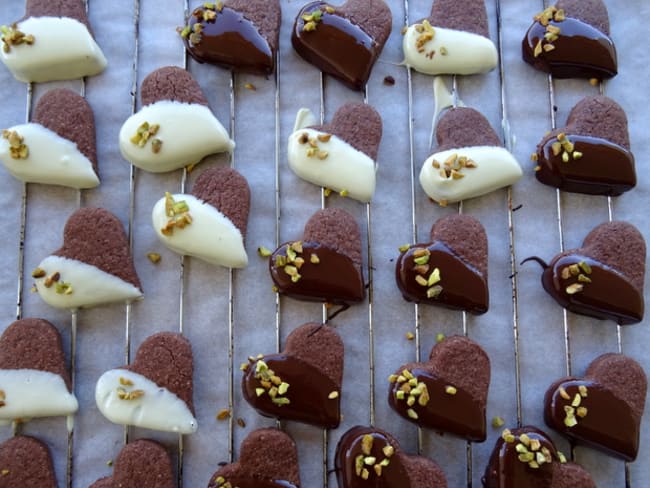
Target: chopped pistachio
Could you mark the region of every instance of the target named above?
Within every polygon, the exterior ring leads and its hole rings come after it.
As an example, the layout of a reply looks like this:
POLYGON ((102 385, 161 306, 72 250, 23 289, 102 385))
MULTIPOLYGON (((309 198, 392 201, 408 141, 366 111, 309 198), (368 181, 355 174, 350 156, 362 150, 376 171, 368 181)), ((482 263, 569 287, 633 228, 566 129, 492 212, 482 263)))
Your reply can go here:
POLYGON ((237 420, 236 421, 239 427, 244 428, 246 427, 246 422, 241 418, 237 418, 237 420))
POLYGON ((531 439, 530 438, 528 435, 524 433, 519 436, 519 440, 524 444, 524 446, 528 447, 530 444, 531 439))
POLYGON ((415 338, 415 333, 414 335, 412 331, 411 333, 410 331, 406 333, 406 336, 407 340, 411 341, 412 340, 415 338))
POLYGON ((419 418, 418 414, 413 409, 409 408, 407 411, 407 414, 409 418, 416 420, 419 418))
POLYGON ((310 262, 313 264, 318 264, 320 263, 320 259, 317 254, 311 254, 310 258, 310 262))
POLYGON ((566 400, 570 400, 571 398, 570 396, 564 387, 559 387, 559 389, 558 390, 561 397, 566 400))
POLYGON ((590 265, 586 262, 584 261, 580 261, 578 264, 579 268, 586 274, 588 275, 592 273, 592 269, 590 265))
POLYGON ((445 334, 443 333, 438 333, 436 336, 436 343, 439 343, 445 340, 445 334))
POLYGON ((12 46, 15 46, 23 44, 32 45, 35 41, 35 37, 30 34, 28 35, 18 30, 16 22, 10 26, 2 25, 0 29, 1 34, 0 39, 3 44, 2 48, 5 53, 9 53, 12 46))
POLYGON ((368 455, 370 455, 374 442, 374 438, 371 434, 367 434, 362 437, 361 444, 361 449, 363 454, 367 456, 368 455))
POLYGON ((263 395, 266 391, 264 388, 256 388, 255 390, 257 398, 263 395))
POLYGON ((586 407, 582 406, 581 406, 576 409, 576 414, 578 417, 583 418, 587 416, 588 410, 586 407))
POLYGON ((244 88, 245 88, 252 91, 256 91, 256 86, 254 84, 250 83, 246 83, 244 84, 244 88))
POLYGON ((494 428, 498 428, 502 427, 505 423, 505 422, 503 418, 499 416, 494 416, 491 423, 494 428))
POLYGON ((29 155, 29 150, 28 146, 24 142, 24 137, 19 135, 17 131, 2 130, 2 137, 8 141, 9 145, 10 157, 13 159, 26 159, 29 155))
POLYGON ((280 406, 291 404, 289 398, 283 397, 275 397, 277 398, 272 398, 272 402, 277 405, 280 406))
POLYGON ((332 136, 331 134, 319 134, 317 137, 318 141, 326 143, 327 142, 329 142, 332 136))
POLYGON ((331 400, 336 399, 339 397, 339 392, 337 391, 333 391, 329 393, 328 398, 329 399, 331 400))
POLYGON ((147 253, 147 257, 152 263, 156 264, 160 262, 161 260, 161 255, 157 253, 151 252, 149 253, 147 253))
POLYGON ((567 286, 565 290, 568 295, 572 295, 583 291, 584 287, 584 285, 580 283, 575 283, 568 286, 567 286))
POLYGON ((216 418, 217 420, 222 421, 227 419, 230 418, 230 410, 226 408, 224 408, 217 413, 216 418))
POLYGON ((588 395, 588 390, 586 386, 584 385, 579 385, 578 389, 581 396, 583 397, 587 397, 588 395))
POLYGON ((456 395, 457 391, 457 389, 453 386, 449 385, 445 387, 445 392, 450 395, 456 395))
POLYGON ((36 267, 32 272, 31 276, 34 278, 41 278, 45 276, 46 276, 46 271, 41 268, 36 267))
POLYGON ((349 191, 345 189, 344 189, 340 191, 339 194, 342 197, 347 197, 349 195, 349 191))
POLYGON ((435 299, 435 298, 439 297, 443 290, 443 287, 439 285, 435 285, 427 290, 427 298, 431 298, 435 299))
POLYGON ((268 257, 272 255, 272 251, 267 248, 263 246, 259 246, 258 249, 258 255, 260 255, 262 257, 268 257))

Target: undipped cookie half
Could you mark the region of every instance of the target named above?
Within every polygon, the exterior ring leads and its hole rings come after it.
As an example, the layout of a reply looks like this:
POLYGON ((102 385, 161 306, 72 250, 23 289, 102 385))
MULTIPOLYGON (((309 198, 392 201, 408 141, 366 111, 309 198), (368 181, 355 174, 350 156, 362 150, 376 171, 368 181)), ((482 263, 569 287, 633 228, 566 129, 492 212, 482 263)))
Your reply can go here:
POLYGON ((58 488, 55 472, 49 449, 43 442, 33 437, 19 435, 11 438, 0 444, 0 467, 1 473, 0 485, 4 488, 23 487, 58 488))

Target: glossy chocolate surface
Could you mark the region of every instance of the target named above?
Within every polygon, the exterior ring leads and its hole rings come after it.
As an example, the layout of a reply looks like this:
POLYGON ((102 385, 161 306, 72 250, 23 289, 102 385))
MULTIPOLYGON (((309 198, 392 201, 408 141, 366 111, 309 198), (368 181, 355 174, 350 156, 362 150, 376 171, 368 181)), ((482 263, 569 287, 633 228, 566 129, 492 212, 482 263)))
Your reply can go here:
POLYGON ((200 23, 203 28, 200 35, 200 41, 195 44, 189 38, 183 39, 189 54, 200 63, 211 63, 237 71, 258 74, 272 74, 275 64, 275 55, 272 51, 268 42, 260 33, 256 26, 242 14, 224 5, 222 11, 216 13, 216 19, 206 21, 202 19, 203 7, 197 8, 187 21, 191 29, 195 24, 200 23))
POLYGON ((281 354, 267 355, 263 359, 270 369, 285 382, 290 385, 285 397, 291 402, 285 405, 276 405, 266 393, 260 396, 256 395, 256 389, 262 387, 260 381, 255 378, 255 363, 251 364, 242 379, 242 390, 245 399, 262 415, 298 421, 327 428, 336 428, 340 422, 340 395, 334 399, 328 399, 329 394, 335 391, 340 393, 340 386, 336 384, 329 378, 311 364, 292 356, 281 354))
POLYGON ((574 254, 556 257, 544 271, 542 277, 542 283, 545 289, 560 305, 573 312, 601 319, 610 319, 622 325, 626 325, 639 322, 643 319, 644 311, 644 299, 642 294, 621 274, 612 268, 606 266, 591 258, 574 254), (567 293, 567 288, 578 282, 577 276, 572 276, 567 279, 562 279, 562 270, 568 266, 584 262, 591 267, 592 272, 588 277, 591 283, 582 283, 583 287, 582 291, 572 294, 567 293))
POLYGON ((475 314, 481 314, 487 312, 489 305, 489 294, 486 279, 479 271, 454 254, 447 246, 440 242, 436 242, 432 244, 417 244, 400 254, 396 264, 396 278, 398 286, 406 300, 415 302, 441 306, 456 310, 463 310, 475 314), (416 280, 417 275, 414 250, 426 248, 431 252, 428 264, 429 268, 427 278, 433 269, 439 268, 441 279, 438 285, 442 286, 442 291, 436 298, 427 298, 427 291, 429 287, 420 285, 416 280))
POLYGON ((390 406, 404 418, 421 426, 441 432, 447 432, 468 440, 480 442, 486 440, 486 425, 485 410, 472 397, 468 392, 456 386, 456 393, 452 395, 445 392, 450 383, 423 369, 412 369, 411 372, 416 379, 426 385, 430 398, 429 402, 425 406, 421 406, 417 402, 412 406, 408 406, 406 400, 398 400, 395 395, 402 385, 396 382, 391 385, 388 399, 390 406), (410 409, 414 410, 418 416, 417 420, 411 419, 406 411, 410 409))
POLYGON ((398 453, 399 447, 394 445, 392 441, 382 433, 368 427, 357 426, 346 432, 340 440, 336 448, 335 461, 336 474, 339 488, 411 488, 408 472, 402 464, 398 453), (362 450, 362 440, 365 435, 371 435, 373 439, 372 447, 369 456, 376 457, 377 463, 387 458, 383 451, 384 446, 392 446, 395 452, 389 459, 388 465, 382 468, 380 477, 374 470, 372 466, 367 467, 369 476, 366 480, 356 474, 356 460, 358 456, 368 457, 362 450))
POLYGON ((587 136, 566 134, 568 140, 574 144, 576 151, 582 153, 582 157, 564 162, 561 153, 555 156, 551 147, 558 140, 554 138, 547 142, 537 151, 538 163, 540 170, 536 172, 537 179, 542 183, 567 191, 587 194, 617 196, 633 188, 636 184, 636 176, 634 158, 631 152, 620 146, 604 139, 587 136))
MULTIPOLYGON (((296 486, 286 481, 280 480, 263 480, 240 476, 234 475, 236 476, 230 476, 225 480, 230 483, 235 488, 297 488, 296 486)), ((218 488, 223 485, 217 485, 215 481, 211 481, 207 488, 218 488)))
POLYGON ((547 28, 537 21, 530 27, 522 43, 522 54, 525 61, 541 71, 548 72, 559 78, 587 78, 606 79, 614 77, 617 73, 617 59, 615 47, 611 39, 596 28, 577 19, 569 18, 560 22, 553 21, 548 24, 558 27, 561 31, 557 40, 553 41, 554 49, 548 52, 543 51, 539 56, 534 57, 534 51, 539 39, 543 39, 547 28))
POLYGON ((270 258, 269 264, 271 276, 274 283, 279 288, 279 293, 299 299, 313 301, 318 301, 336 304, 343 304, 362 301, 365 296, 365 286, 361 269, 347 256, 320 244, 305 242, 303 246, 303 251, 301 255, 305 263, 299 270, 301 277, 297 282, 293 282, 290 276, 285 272, 284 268, 275 266, 277 255, 286 256, 287 246, 292 243, 285 243, 278 248, 270 258), (312 264, 311 257, 314 253, 318 258, 319 264, 312 264))
POLYGON ((325 2, 316 1, 305 6, 297 16, 292 35, 292 44, 297 53, 308 62, 316 66, 322 71, 335 77, 351 88, 357 90, 363 89, 369 77, 378 53, 377 44, 364 30, 336 12, 328 14, 324 9, 329 5, 325 2), (317 24, 315 30, 309 31, 304 30, 305 22, 302 15, 310 14, 320 8, 323 12, 321 19, 317 24))
POLYGON ((638 452, 640 424, 635 420, 629 405, 615 396, 612 392, 593 382, 569 378, 562 382, 552 385, 546 393, 545 400, 544 418, 547 425, 573 440, 590 446, 627 461, 635 461, 638 452), (566 415, 564 406, 570 406, 581 385, 587 387, 587 396, 582 397, 580 405, 588 410, 584 418, 576 417, 577 424, 571 427, 567 427, 564 422, 566 415), (559 387, 563 387, 570 399, 564 399, 560 393, 559 387))

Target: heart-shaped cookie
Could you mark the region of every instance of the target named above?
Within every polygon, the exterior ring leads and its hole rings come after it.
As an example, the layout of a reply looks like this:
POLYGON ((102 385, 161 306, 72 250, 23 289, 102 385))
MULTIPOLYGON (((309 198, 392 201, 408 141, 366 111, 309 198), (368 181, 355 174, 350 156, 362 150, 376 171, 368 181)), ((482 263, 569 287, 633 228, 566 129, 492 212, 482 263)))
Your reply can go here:
POLYGON ((403 38, 403 48, 406 64, 420 72, 433 75, 444 74, 459 74, 464 75, 488 72, 496 67, 498 60, 498 55, 496 47, 489 37, 489 29, 487 13, 484 0, 434 0, 431 13, 428 18, 408 27, 403 38))
POLYGON ((262 415, 297 421, 328 428, 337 428, 340 422, 340 397, 343 374, 344 349, 342 340, 332 328, 317 323, 307 323, 297 328, 288 336, 284 351, 278 354, 251 356, 243 367, 242 389, 244 398, 262 415))
POLYGON ((226 488, 230 487, 249 488, 300 488, 300 481, 297 450, 294 441, 288 434, 276 429, 267 428, 253 431, 245 438, 240 447, 239 461, 222 467, 214 473, 209 482, 208 488, 226 488))
POLYGON ((551 439, 543 431, 531 426, 526 426, 521 428, 511 430, 506 429, 496 443, 491 456, 482 481, 485 488, 596 488, 596 485, 588 472, 578 464, 567 462, 565 456, 557 450, 551 439))
POLYGON ((641 419, 644 411, 647 388, 647 378, 641 366, 632 358, 619 354, 609 353, 596 358, 589 366, 583 378, 575 377, 563 378, 553 383, 546 392, 544 416, 546 424, 574 441, 590 446, 627 461, 634 461, 638 453, 641 419))
POLYGON ((622 325, 637 323, 643 319, 644 311, 644 298, 643 293, 646 256, 646 245, 643 236, 633 225, 625 222, 616 221, 601 224, 592 230, 584 240, 581 248, 568 250, 556 256, 544 270, 542 280, 543 287, 560 305, 573 312, 601 319, 610 319, 622 325))
POLYGON ((376 179, 377 154, 382 135, 382 119, 378 112, 369 105, 361 103, 347 103, 337 110, 330 124, 317 126, 315 116, 307 109, 301 109, 298 113, 293 133, 289 136, 288 151, 288 160, 290 168, 301 178, 317 185, 322 186, 363 202, 369 202, 374 194, 376 179))
POLYGON ((440 219, 431 227, 430 243, 404 246, 396 263, 396 278, 397 284, 405 299, 412 302, 429 304, 479 314, 485 313, 489 306, 489 295, 487 282, 488 244, 485 229, 479 221, 469 215, 451 215, 440 219))
POLYGON ((519 180, 523 174, 519 164, 511 153, 504 148, 499 138, 485 117, 476 110, 465 107, 447 109, 438 122, 436 128, 437 150, 424 162, 419 176, 420 184, 427 195, 442 206, 466 199, 476 197, 513 184, 519 180))
POLYGON ((0 58, 12 73, 17 80, 27 82, 41 82, 73 79, 95 75, 103 71, 107 64, 104 55, 94 39, 89 24, 84 0, 27 0, 25 17, 9 26, 3 26, 0 38, 0 58))
POLYGON ((196 181, 191 195, 166 193, 155 205, 152 212, 152 223, 155 231, 161 242, 178 254, 193 256, 212 264, 236 268, 246 267, 248 260, 244 244, 250 204, 250 190, 246 179, 233 169, 225 167, 213 167, 200 175, 196 181))
POLYGON ((184 27, 178 29, 188 52, 198 62, 216 64, 236 71, 267 75, 271 74, 274 70, 278 47, 281 18, 280 0, 227 0, 222 2, 207 2, 193 10, 184 27))
POLYGON ((64 228, 63 246, 52 254, 44 259, 32 273, 39 296, 49 305, 59 308, 73 309, 117 302, 129 302, 143 297, 139 279, 135 270, 129 248, 129 242, 119 219, 107 210, 100 208, 81 208, 71 215, 64 228))
POLYGON ((440 467, 430 459, 420 456, 409 456, 402 451, 398 442, 393 436, 386 432, 376 428, 360 426, 355 426, 346 432, 340 439, 336 449, 335 460, 335 466, 339 488, 386 487, 415 488, 446 488, 447 484, 444 473, 440 467))
POLYGON ((197 422, 194 417, 193 396, 193 356, 190 342, 180 334, 168 332, 161 332, 148 337, 138 348, 134 362, 121 368, 107 371, 98 380, 95 391, 96 404, 104 416, 114 423, 137 426, 157 430, 188 434, 197 431, 197 422))
POLYGON ((602 0, 559 0, 555 6, 551 6, 534 16, 534 22, 527 32, 522 43, 523 60, 537 69, 549 73, 559 78, 586 78, 607 79, 617 75, 617 58, 615 46, 610 36, 608 11, 602 0))
POLYGON ((633 188, 636 184, 635 160, 630 148, 627 117, 623 109, 613 100, 604 96, 591 96, 583 99, 574 106, 570 113, 565 127, 553 131, 546 135, 538 145, 534 158, 536 162, 536 177, 540 182, 566 191, 590 194, 617 196, 633 188))
POLYGON ((388 400, 391 407, 403 417, 421 426, 441 432, 448 432, 471 441, 483 442, 486 437, 486 408, 488 389, 490 381, 490 361, 484 350, 477 344, 466 337, 452 336, 433 346, 428 362, 403 364, 389 379, 390 385, 388 400))
POLYGON ((347 0, 342 6, 334 6, 322 1, 310 2, 299 11, 294 24, 292 35, 292 44, 297 53, 308 62, 316 66, 325 73, 333 76, 349 87, 355 90, 362 90, 370 76, 372 68, 379 56, 390 34, 392 26, 392 13, 384 0, 347 0))
POLYGON ((70 378, 66 367, 61 338, 57 329, 49 322, 43 319, 28 318, 14 322, 5 330, 0 339, 0 424, 7 424, 18 419, 24 421, 34 417, 44 417, 74 414, 78 408, 78 402, 72 390, 70 378))
POLYGON ((120 451, 114 464, 114 471, 112 476, 100 479, 90 486, 90 488, 173 488, 176 484, 174 480, 171 460, 165 448, 156 441, 145 439, 139 439, 128 444, 120 451))
POLYGON ((49 449, 44 443, 34 437, 24 436, 15 436, 0 444, 0 468, 2 475, 0 486, 5 487, 24 487, 57 488, 58 485, 49 449))
POLYGON ((92 188, 99 184, 97 165, 94 115, 90 106, 83 97, 68 89, 55 89, 49 91, 39 99, 34 111, 33 122, 12 127, 3 131, 0 140, 0 160, 15 178, 28 182, 62 185, 77 188, 92 188))
POLYGON ((360 230, 354 218, 345 210, 334 208, 327 208, 316 212, 305 225, 302 240, 288 242, 279 246, 269 259, 269 268, 272 279, 279 293, 299 299, 311 301, 319 301, 336 304, 346 304, 363 301, 365 294, 365 286, 363 278, 361 242, 360 230))
POLYGON ((119 145, 122 156, 133 165, 150 172, 167 172, 200 162, 206 156, 215 153, 233 151, 234 143, 229 137, 227 131, 211 111, 200 86, 190 73, 180 67, 162 67, 151 73, 143 80, 141 88, 141 98, 143 107, 122 125, 119 136, 119 145))

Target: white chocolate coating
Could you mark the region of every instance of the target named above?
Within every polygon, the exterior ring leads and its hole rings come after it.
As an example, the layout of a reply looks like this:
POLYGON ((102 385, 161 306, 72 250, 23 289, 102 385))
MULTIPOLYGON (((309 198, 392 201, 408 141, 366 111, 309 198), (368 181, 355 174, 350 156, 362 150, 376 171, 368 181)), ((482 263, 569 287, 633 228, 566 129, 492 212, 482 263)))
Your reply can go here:
POLYGON ((308 128, 297 130, 290 135, 288 145, 288 160, 290 168, 301 178, 314 184, 340 192, 346 190, 348 197, 364 202, 369 202, 374 194, 376 182, 376 163, 370 157, 334 135, 326 142, 318 141, 318 151, 327 151, 327 158, 321 159, 316 155, 309 157, 307 153, 311 146, 307 143, 300 144, 300 140, 304 133, 310 138, 317 139, 319 135, 323 136, 327 133, 308 128))
POLYGON ((70 393, 62 377, 55 373, 33 369, 16 369, 12 370, 0 370, 0 388, 4 393, 3 405, 0 409, 0 425, 6 425, 17 419, 25 420, 38 417, 67 416, 75 413, 78 409, 78 403, 74 394, 70 393))
POLYGON ((403 48, 405 59, 405 64, 422 73, 431 75, 448 74, 468 75, 488 72, 497 66, 498 56, 496 47, 491 40, 478 34, 433 26, 435 33, 433 39, 424 44, 424 52, 418 52, 417 43, 418 38, 421 34, 416 31, 415 24, 409 27, 403 38, 403 48))
POLYGON ((161 231, 169 219, 165 212, 165 197, 161 198, 155 205, 152 212, 152 224, 159 239, 170 249, 178 254, 192 256, 212 264, 234 268, 242 268, 247 266, 248 260, 242 235, 240 231, 231 220, 213 206, 202 201, 192 195, 177 194, 173 195, 175 202, 186 201, 193 222, 182 229, 175 228, 171 235, 165 235, 161 231))
POLYGON ((10 146, 6 139, 0 137, 0 160, 11 174, 16 178, 26 182, 59 185, 82 189, 92 188, 99 185, 99 179, 94 171, 91 161, 80 151, 75 143, 62 137, 40 124, 30 123, 11 127, 8 131, 15 131, 24 138, 24 144, 28 146, 29 153, 27 159, 13 159, 10 154, 10 146))
POLYGON ((198 424, 185 402, 168 390, 159 386, 144 376, 124 369, 114 369, 106 372, 100 377, 96 385, 95 398, 97 406, 103 415, 112 422, 125 425, 130 425, 162 431, 190 434, 197 430, 198 424), (118 387, 128 391, 141 390, 144 394, 137 398, 126 400, 118 397, 118 387), (132 382, 132 386, 122 386, 120 378, 126 379, 132 382))
POLYGON ((424 162, 419 177, 421 186, 427 195, 435 201, 452 203, 486 194, 503 187, 511 185, 518 181, 523 175, 521 167, 514 157, 505 148, 493 146, 478 146, 446 150, 432 155, 424 162), (464 177, 457 179, 443 177, 440 173, 441 170, 433 167, 433 159, 442 163, 454 154, 465 156, 475 162, 477 168, 465 168, 461 171, 464 177))
POLYGON ((208 155, 221 152, 231 152, 235 146, 224 127, 207 106, 163 100, 144 107, 124 122, 119 135, 119 146, 123 157, 134 165, 149 172, 167 172, 197 163, 208 155), (145 122, 160 125, 159 132, 153 137, 163 141, 159 153, 153 153, 151 139, 144 147, 140 147, 129 140, 137 133, 138 128, 145 122))
POLYGON ((23 44, 11 47, 9 52, 0 49, 0 58, 17 80, 25 82, 41 82, 74 79, 99 74, 105 69, 107 62, 102 52, 85 25, 74 19, 63 17, 31 17, 17 23, 17 29, 27 35, 33 35, 35 40, 32 45, 23 44))
POLYGON ((45 302, 56 308, 70 309, 85 308, 116 302, 129 302, 143 297, 141 290, 129 283, 115 276, 83 262, 58 256, 48 256, 37 266, 46 272, 46 276, 35 280, 36 287, 39 295, 45 302), (60 273, 60 281, 70 284, 73 290, 71 294, 57 293, 56 286, 46 287, 44 283, 46 278, 57 272, 60 273))

